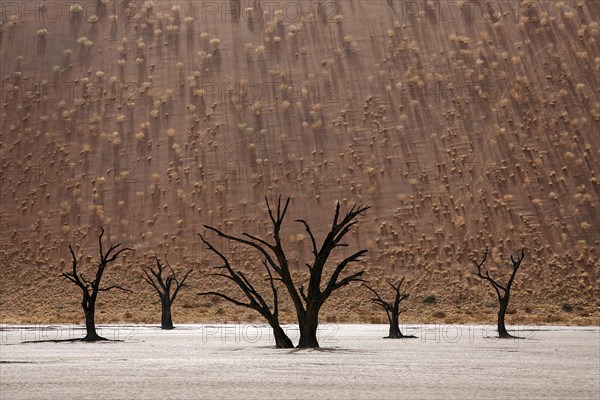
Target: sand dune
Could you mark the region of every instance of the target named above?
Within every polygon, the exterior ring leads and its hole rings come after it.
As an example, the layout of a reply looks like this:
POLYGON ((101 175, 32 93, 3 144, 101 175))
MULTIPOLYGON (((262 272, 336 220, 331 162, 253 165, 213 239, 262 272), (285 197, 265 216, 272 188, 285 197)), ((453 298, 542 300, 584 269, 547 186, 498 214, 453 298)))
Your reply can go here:
MULTIPOLYGON (((136 289, 136 295, 110 295, 102 305, 101 321, 153 320, 155 312, 138 270, 155 252, 177 266, 194 266, 195 289, 187 293, 178 312, 182 320, 253 318, 195 295, 213 282, 204 275, 215 262, 195 236, 208 223, 234 233, 247 231, 266 236, 269 226, 262 197, 292 196, 291 214, 285 228, 288 252, 298 269, 309 254, 309 244, 295 218, 307 218, 319 236, 325 233, 337 200, 347 208, 356 203, 373 206, 353 234, 350 244, 370 249, 362 268, 368 268, 375 284, 385 282, 385 273, 407 275, 416 302, 411 307, 426 320, 493 318, 492 294, 471 275, 471 260, 488 246, 496 266, 524 247, 529 254, 516 284, 520 296, 514 300, 521 319, 598 324, 600 104, 600 10, 592 0, 464 2, 356 0, 340 1, 113 1, 60 3, 40 0, 33 11, 21 2, 3 2, 1 7, 0 70, 2 101, 0 107, 0 262, 0 322, 48 320, 66 322, 79 319, 78 299, 70 286, 56 278, 69 264, 67 244, 75 243, 83 263, 94 261, 98 228, 103 225, 111 239, 137 248, 107 275, 136 289), (442 303, 437 318, 420 300, 435 292, 442 303), (575 305, 575 313, 561 312, 563 303, 575 305)), ((366 294, 350 291, 328 315, 339 320, 364 321, 374 317, 366 294), (350 306, 356 298, 366 303, 350 306)), ((251 270, 257 255, 237 247, 230 247, 232 259, 251 270)))

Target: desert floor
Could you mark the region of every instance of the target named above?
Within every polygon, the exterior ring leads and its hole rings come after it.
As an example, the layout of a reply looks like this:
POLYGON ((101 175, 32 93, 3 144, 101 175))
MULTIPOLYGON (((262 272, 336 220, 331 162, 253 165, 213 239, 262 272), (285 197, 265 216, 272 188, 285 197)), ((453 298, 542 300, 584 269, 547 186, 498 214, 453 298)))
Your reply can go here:
MULTIPOLYGON (((320 334, 321 350, 275 350, 268 327, 259 325, 181 325, 175 331, 162 331, 156 327, 136 325, 107 325, 101 330, 105 337, 121 341, 91 344, 75 342, 22 343, 28 341, 79 337, 83 332, 75 326, 3 326, 1 331, 0 362, 0 399, 180 399, 199 398, 222 399, 309 398, 329 399, 350 398, 472 399, 493 398, 528 399, 598 399, 600 391, 600 327, 549 327, 525 326, 513 327, 522 340, 497 340, 493 326, 469 325, 403 325, 404 332, 416 334, 418 339, 383 340, 388 328, 384 325, 322 324, 320 334)), ((287 332, 294 339, 298 334, 290 325, 287 332)))

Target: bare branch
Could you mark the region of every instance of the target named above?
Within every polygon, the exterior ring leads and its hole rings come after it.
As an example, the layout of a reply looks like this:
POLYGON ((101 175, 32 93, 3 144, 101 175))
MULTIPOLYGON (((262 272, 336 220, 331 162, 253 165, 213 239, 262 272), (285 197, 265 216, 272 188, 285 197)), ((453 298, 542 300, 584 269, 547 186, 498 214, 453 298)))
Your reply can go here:
POLYGON ((311 229, 306 221, 302 219, 299 219, 295 221, 304 224, 305 229, 309 236, 310 237, 313 251, 313 254, 316 256, 318 252, 315 238, 313 233, 311 229))
POLYGON ((340 288, 349 284, 350 283, 355 281, 360 282, 365 282, 365 280, 360 278, 364 273, 364 271, 360 271, 356 273, 355 273, 344 278, 340 281, 333 285, 331 290, 336 290, 340 288))
POLYGON ((168 291, 163 280, 162 276, 162 272, 164 268, 156 254, 155 256, 156 264, 157 266, 155 271, 152 267, 145 268, 144 272, 148 277, 150 279, 154 282, 155 281, 158 291, 161 296, 168 291), (148 272, 155 278, 153 280, 148 273, 148 272), (159 286, 161 290, 158 290, 159 286))
POLYGON ((352 227, 358 223, 358 221, 354 221, 347 223, 341 230, 333 239, 333 241, 337 247, 342 247, 346 245, 340 244, 338 244, 345 235, 350 231, 352 227))
POLYGON ((83 290, 87 292, 87 288, 86 287, 81 280, 79 275, 77 271, 77 259, 75 255, 74 251, 71 245, 68 245, 69 249, 72 259, 72 272, 65 272, 61 275, 75 284, 83 290))
POLYGON ((502 285, 495 280, 489 275, 489 271, 486 271, 484 276, 481 269, 486 259, 487 254, 487 249, 486 249, 482 262, 474 262, 477 269, 476 275, 482 279, 487 281, 491 284, 495 291, 500 301, 504 300, 509 297, 510 290, 517 272, 525 256, 523 248, 519 257, 516 261, 513 255, 511 255, 510 259, 513 265, 513 270, 506 286, 502 285))
POLYGON ((481 276, 481 269, 487 258, 488 251, 487 247, 484 253, 482 261, 478 263, 479 262, 474 261, 474 263, 476 267, 478 272, 475 274, 483 278, 483 276, 481 276))
POLYGON ((212 291, 210 292, 203 292, 199 294, 202 295, 212 295, 220 297, 236 305, 249 308, 254 308, 250 305, 252 304, 247 304, 234 299, 224 294, 217 292, 212 291))
MULTIPOLYGON (((271 256, 264 248, 254 242, 230 235, 227 234, 215 228, 208 225, 202 225, 207 229, 215 232, 218 236, 244 244, 254 248, 260 252, 269 263, 275 271, 279 273, 280 269, 271 256)), ((202 240, 211 250, 215 249, 199 234, 202 240)))
POLYGON ((117 251, 112 257, 106 259, 106 263, 108 263, 112 262, 122 253, 128 251, 133 251, 133 249, 127 247, 117 251))
POLYGON ((175 290, 172 296, 171 301, 172 302, 174 302, 176 298, 178 293, 181 289, 182 288, 188 286, 185 282, 187 279, 189 275, 193 270, 194 269, 191 269, 186 272, 181 281, 182 282, 177 282, 177 285, 175 290))
POLYGON ((507 285, 508 290, 510 290, 517 272, 525 256, 524 249, 522 249, 519 257, 516 261, 513 256, 512 254, 510 258, 513 265, 513 271, 507 285))
POLYGON ((130 292, 133 293, 133 291, 129 289, 127 289, 117 285, 113 285, 106 288, 99 288, 98 291, 108 291, 114 289, 118 289, 126 292, 130 292))
MULTIPOLYGON (((227 270, 227 274, 212 274, 214 275, 222 277, 232 281, 240 288, 250 303, 243 303, 238 301, 233 303, 238 305, 242 304, 246 307, 256 310, 262 315, 268 318, 272 318, 276 314, 271 312, 269 306, 264 299, 258 292, 243 272, 236 272, 231 266, 227 258, 200 234, 199 233, 200 238, 208 247, 212 251, 219 256, 224 263, 224 266, 218 268, 227 270)), ((277 303, 277 298, 276 290, 272 281, 272 276, 265 260, 263 262, 271 280, 271 285, 275 299, 275 303, 277 303)), ((227 296, 229 299, 233 299, 231 297, 227 296)))
POLYGON ((341 206, 340 202, 337 202, 333 221, 331 231, 335 231, 340 212, 340 208, 341 206))
POLYGON ((90 281, 85 278, 82 273, 79 273, 79 277, 88 287, 93 288, 95 285, 95 281, 90 281))
POLYGON ((499 290, 507 291, 502 285, 498 284, 495 280, 490 277, 489 272, 486 272, 484 276, 481 269, 487 258, 488 250, 486 247, 481 263, 474 261, 475 267, 476 265, 477 270, 474 274, 480 278, 487 281, 492 285, 496 292, 499 298, 503 298, 499 290))
POLYGON ((153 287, 160 297, 161 295, 162 297, 162 293, 158 286, 156 285, 154 281, 150 276, 147 271, 148 270, 143 270, 143 272, 146 276, 141 277, 147 282, 147 283, 153 287))
POLYGON ((102 260, 104 259, 103 246, 102 242, 102 238, 105 232, 103 227, 100 227, 101 231, 99 235, 99 247, 100 259, 102 260))
MULTIPOLYGON (((268 199, 265 195, 265 201, 267 206, 268 212, 268 214, 274 226, 275 225, 277 224, 277 221, 274 216, 268 199)), ((281 198, 282 197, 279 197, 279 203, 281 198)), ((279 209, 279 204, 278 207, 279 209)))
POLYGON ((299 291, 302 298, 306 303, 308 303, 308 299, 304 291, 304 286, 302 286, 304 285, 300 286, 299 291))
POLYGON ((263 260, 262 263, 266 270, 268 274, 268 278, 271 288, 273 297, 274 305, 274 309, 273 314, 276 318, 277 317, 278 313, 278 291, 275 285, 273 276, 269 267, 266 261, 267 260, 263 260))
POLYGON ((379 305, 385 309, 391 311, 392 306, 387 302, 381 298, 381 297, 376 290, 372 288, 365 283, 364 282, 362 286, 366 288, 372 292, 375 296, 376 297, 371 299, 373 303, 375 303, 379 305))
POLYGON ((87 291, 86 287, 78 280, 74 278, 68 273, 64 272, 66 273, 62 273, 62 276, 75 284, 82 289, 82 290, 87 291))
POLYGON ((358 261, 360 257, 362 257, 368 250, 364 249, 355 253, 348 257, 338 264, 331 277, 327 286, 328 289, 333 288, 336 284, 339 276, 347 266, 350 263, 358 261))
POLYGON ((281 211, 281 196, 280 194, 278 198, 277 211, 277 217, 275 218, 273 214, 272 209, 269 202, 267 197, 265 195, 266 206, 267 204, 268 212, 269 216, 274 226, 279 227, 281 224, 284 218, 288 208, 290 200, 290 198, 288 197, 285 205, 283 211, 281 211))
POLYGON ((253 240, 262 244, 268 248, 272 250, 274 250, 274 246, 267 242, 266 241, 254 236, 247 233, 243 233, 243 235, 253 240))

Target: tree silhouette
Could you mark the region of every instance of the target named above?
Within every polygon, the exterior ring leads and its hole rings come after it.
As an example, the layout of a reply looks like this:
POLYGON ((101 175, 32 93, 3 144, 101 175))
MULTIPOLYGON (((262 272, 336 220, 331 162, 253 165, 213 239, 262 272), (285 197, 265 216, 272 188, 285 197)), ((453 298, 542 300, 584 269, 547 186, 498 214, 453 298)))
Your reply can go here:
POLYGON ((69 250, 72 257, 72 271, 68 272, 63 272, 62 276, 73 283, 81 289, 82 293, 82 307, 84 312, 86 329, 86 336, 81 340, 89 341, 107 340, 96 333, 95 318, 96 301, 99 292, 106 292, 115 289, 131 292, 131 291, 122 287, 117 285, 101 288, 100 283, 106 268, 109 264, 115 261, 120 254, 126 251, 133 251, 129 248, 124 248, 117 250, 121 243, 109 246, 108 251, 104 252, 103 249, 102 238, 104 234, 104 230, 102 227, 99 236, 99 251, 100 259, 97 266, 95 277, 92 281, 85 278, 81 272, 78 272, 77 258, 71 245, 69 245, 69 250))
POLYGON ((255 310, 268 322, 272 329, 277 348, 294 348, 293 343, 280 325, 279 318, 279 302, 278 291, 274 283, 274 279, 271 271, 266 261, 262 263, 267 272, 273 299, 273 305, 272 310, 270 305, 247 278, 243 272, 237 272, 231 267, 230 263, 226 257, 199 234, 200 238, 208 247, 213 252, 223 261, 224 265, 214 268, 226 270, 226 273, 218 273, 212 274, 232 281, 240 288, 248 300, 247 303, 240 301, 220 292, 212 291, 200 293, 203 295, 212 295, 220 297, 236 305, 255 310))
POLYGON ((371 291, 375 297, 371 299, 373 303, 378 305, 384 309, 387 315, 389 324, 389 335, 385 338, 415 338, 415 336, 409 335, 403 335, 400 329, 399 325, 400 303, 410 295, 401 293, 401 286, 405 278, 402 278, 396 285, 391 282, 388 282, 395 294, 394 300, 391 302, 386 301, 380 296, 376 290, 364 283, 363 286, 371 291))
POLYGON ((511 259, 513 270, 511 275, 505 287, 489 276, 489 271, 485 271, 485 276, 482 272, 482 267, 487 258, 488 250, 486 249, 481 262, 473 262, 478 270, 474 274, 480 278, 490 283, 497 295, 499 303, 498 320, 498 332, 500 338, 514 338, 514 336, 510 335, 507 330, 505 324, 505 316, 509 303, 512 284, 519 268, 525 256, 524 250, 521 250, 521 254, 517 260, 511 255, 510 259, 511 259))
POLYGON ((181 280, 178 280, 175 272, 167 261, 167 265, 171 273, 169 276, 165 277, 162 274, 165 268, 155 254, 156 266, 156 271, 150 267, 143 270, 144 275, 143 278, 149 285, 155 289, 161 301, 161 328, 168 330, 174 329, 172 318, 171 307, 175 300, 181 288, 188 286, 185 282, 192 270, 187 271, 181 280))
POLYGON ((317 336, 318 320, 320 309, 329 297, 337 290, 355 281, 363 281, 361 277, 365 271, 353 273, 341 278, 342 274, 349 264, 358 261, 368 251, 365 249, 358 251, 345 258, 334 267, 329 279, 324 279, 325 266, 334 250, 340 247, 349 246, 341 241, 357 222, 357 217, 363 214, 369 207, 359 207, 355 206, 340 219, 340 203, 337 203, 332 224, 328 233, 320 246, 317 246, 317 242, 309 225, 306 220, 298 220, 305 228, 311 240, 313 259, 311 263, 305 263, 310 274, 306 291, 303 284, 298 285, 290 270, 289 263, 283 247, 280 232, 290 201, 289 196, 282 208, 281 195, 278 199, 276 214, 271 207, 269 201, 265 198, 269 216, 273 226, 272 237, 274 241, 270 242, 244 232, 242 237, 230 235, 208 225, 203 226, 222 237, 240 243, 258 250, 278 280, 282 282, 290 296, 295 307, 300 331, 300 339, 297 348, 314 348, 319 347, 317 336))

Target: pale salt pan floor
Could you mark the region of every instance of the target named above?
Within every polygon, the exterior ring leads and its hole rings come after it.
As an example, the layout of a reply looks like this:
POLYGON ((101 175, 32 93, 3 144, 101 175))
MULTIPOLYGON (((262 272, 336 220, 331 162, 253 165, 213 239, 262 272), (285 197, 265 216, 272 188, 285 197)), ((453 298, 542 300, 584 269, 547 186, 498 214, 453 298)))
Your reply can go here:
MULTIPOLYGON (((600 399, 600 327, 517 327, 521 340, 501 340, 490 338, 496 333, 492 326, 409 325, 404 330, 420 337, 408 340, 383 340, 388 328, 383 325, 324 324, 320 332, 321 350, 279 350, 274 348, 268 327, 257 325, 207 325, 180 325, 176 330, 167 332, 151 326, 107 325, 102 328, 103 336, 123 341, 91 344, 76 342, 20 343, 24 341, 77 337, 83 332, 70 326, 0 326, 0 399, 268 399, 272 398, 355 399, 600 399)), ((288 326, 290 337, 296 338, 297 331, 288 326)))

